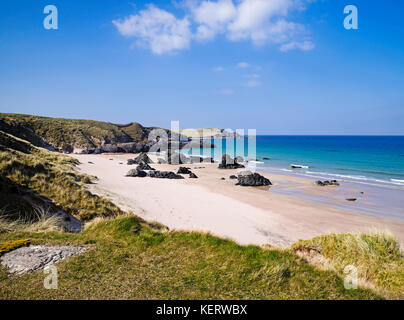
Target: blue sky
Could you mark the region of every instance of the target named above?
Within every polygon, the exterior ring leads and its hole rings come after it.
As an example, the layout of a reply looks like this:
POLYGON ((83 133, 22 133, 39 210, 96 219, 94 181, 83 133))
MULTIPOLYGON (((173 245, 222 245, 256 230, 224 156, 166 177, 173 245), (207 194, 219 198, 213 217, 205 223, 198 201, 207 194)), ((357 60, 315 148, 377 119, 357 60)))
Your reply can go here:
POLYGON ((253 128, 260 134, 404 134, 404 26, 402 1, 334 0, 222 0, 221 7, 210 6, 201 1, 174 1, 66 0, 39 1, 0 0, 0 111, 60 117, 94 119, 118 123, 139 122, 145 125, 170 127, 170 120, 179 120, 182 128, 194 127, 253 128), (58 7, 59 30, 46 30, 43 26, 43 9, 48 3, 58 7), (343 28, 344 7, 349 4, 357 5, 359 15, 359 30, 347 30, 343 28), (254 11, 254 2, 264 1, 262 8, 254 11))

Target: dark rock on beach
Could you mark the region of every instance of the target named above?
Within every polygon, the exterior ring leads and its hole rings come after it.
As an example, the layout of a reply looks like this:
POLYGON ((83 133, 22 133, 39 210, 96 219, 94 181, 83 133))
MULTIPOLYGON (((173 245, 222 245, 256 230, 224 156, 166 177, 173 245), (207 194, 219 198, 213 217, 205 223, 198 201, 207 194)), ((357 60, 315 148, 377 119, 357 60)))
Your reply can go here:
POLYGON ((129 171, 126 175, 128 177, 146 177, 147 175, 148 174, 144 171, 142 170, 138 170, 137 168, 135 169, 133 169, 129 171))
POLYGON ((190 172, 189 174, 189 178, 198 178, 194 173, 190 172))
POLYGON ((137 167, 136 169, 139 170, 156 170, 149 165, 150 164, 145 163, 140 163, 137 167))
POLYGON ((354 202, 358 199, 354 198, 347 198, 346 200, 352 202, 354 202))
POLYGON ((176 179, 184 179, 184 177, 173 172, 169 171, 160 171, 156 170, 154 171, 149 171, 147 174, 148 177, 155 178, 176 179))
POLYGON ((237 179, 237 176, 233 175, 232 175, 228 178, 233 179, 237 179))
POLYGON ((236 156, 234 160, 234 161, 238 163, 243 162, 244 162, 244 158, 240 156, 236 156))
POLYGON ((327 181, 329 180, 323 181, 318 180, 320 181, 316 181, 316 185, 321 186, 339 186, 339 182, 338 184, 337 180, 333 180, 327 181))
POLYGON ((239 164, 236 160, 232 158, 228 155, 226 154, 222 156, 222 160, 218 168, 221 169, 232 169, 245 168, 244 165, 239 164))
POLYGON ((268 179, 261 175, 257 173, 245 172, 244 174, 240 174, 238 177, 238 183, 235 185, 248 186, 265 186, 272 185, 272 184, 269 179, 268 179))
POLYGON ((190 168, 184 167, 180 167, 177 172, 177 174, 189 174, 192 172, 188 169, 190 168))
POLYGON ((127 164, 129 165, 145 163, 145 164, 152 163, 154 162, 148 157, 149 156, 145 153, 141 153, 139 156, 133 159, 128 159, 127 164))

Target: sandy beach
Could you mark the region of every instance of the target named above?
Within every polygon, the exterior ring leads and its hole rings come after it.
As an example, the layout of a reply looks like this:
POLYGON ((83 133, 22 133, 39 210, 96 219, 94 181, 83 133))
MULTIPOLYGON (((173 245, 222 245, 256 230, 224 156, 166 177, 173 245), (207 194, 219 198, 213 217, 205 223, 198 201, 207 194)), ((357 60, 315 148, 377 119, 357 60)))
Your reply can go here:
MULTIPOLYGON (((380 218, 358 213, 351 210, 309 200, 306 198, 275 191, 298 186, 306 194, 332 198, 338 187, 318 187, 314 185, 314 179, 303 178, 280 174, 262 174, 274 184, 269 188, 235 186, 236 180, 229 179, 229 175, 238 174, 236 169, 218 170, 218 165, 207 163, 182 165, 190 168, 199 178, 190 180, 186 174, 184 180, 124 177, 128 171, 136 167, 127 165, 127 159, 136 157, 136 155, 78 155, 72 155, 82 163, 78 167, 81 172, 96 176, 99 180, 90 186, 90 191, 108 198, 125 210, 130 210, 148 221, 157 221, 167 226, 172 230, 191 230, 207 232, 236 241, 241 244, 246 244, 286 246, 299 239, 309 239, 316 236, 333 232, 342 233, 375 230, 387 230, 395 234, 401 245, 404 245, 404 222, 380 218)), ((151 164, 154 169, 177 172, 179 165, 151 164)), ((155 162, 156 156, 149 156, 155 162)), ((351 190, 353 194, 358 190, 351 190)), ((338 200, 331 200, 338 204, 338 200)))

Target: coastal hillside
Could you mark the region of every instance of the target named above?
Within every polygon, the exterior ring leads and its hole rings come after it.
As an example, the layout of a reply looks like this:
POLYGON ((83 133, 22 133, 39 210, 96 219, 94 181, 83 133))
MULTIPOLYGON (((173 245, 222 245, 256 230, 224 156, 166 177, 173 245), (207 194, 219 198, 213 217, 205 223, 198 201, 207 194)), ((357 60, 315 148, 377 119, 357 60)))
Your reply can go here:
MULTIPOLYGON (((0 130, 26 140, 36 146, 67 153, 78 152, 95 151, 103 146, 110 146, 106 151, 116 151, 116 147, 121 147, 122 151, 128 148, 133 149, 137 149, 137 151, 145 151, 144 148, 147 144, 148 136, 151 130, 156 129, 153 127, 145 127, 138 123, 134 122, 125 125, 115 124, 100 121, 73 119, 54 118, 19 114, 8 114, 0 113, 0 130)), ((128 150, 132 152, 136 150, 128 150)))

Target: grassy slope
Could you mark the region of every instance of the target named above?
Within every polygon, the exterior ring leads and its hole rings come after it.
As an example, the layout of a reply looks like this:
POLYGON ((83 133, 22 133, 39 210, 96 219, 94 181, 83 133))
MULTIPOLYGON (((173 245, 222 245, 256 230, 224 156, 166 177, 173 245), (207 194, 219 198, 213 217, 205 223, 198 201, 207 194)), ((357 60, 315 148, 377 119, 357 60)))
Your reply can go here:
POLYGON ((8 211, 21 211, 28 205, 20 198, 25 192, 34 191, 41 196, 52 201, 65 211, 69 212, 83 221, 91 219, 98 216, 115 216, 122 213, 120 209, 109 201, 92 194, 85 189, 85 184, 92 180, 89 176, 77 173, 73 168, 77 163, 77 160, 67 156, 50 152, 44 149, 38 148, 25 141, 4 133, 0 131, 0 188, 2 192, 2 196, 0 201, 1 209, 8 211))
POLYGON ((71 151, 73 146, 77 148, 89 148, 101 146, 101 142, 109 143, 142 142, 146 142, 150 128, 146 128, 137 123, 133 123, 126 125, 117 125, 110 123, 98 121, 88 120, 53 118, 16 114, 4 114, 0 113, 0 130, 11 134, 31 142, 37 146, 44 147, 43 138, 48 144, 61 151, 71 151))
POLYGON ((4 269, 0 267, 0 298, 6 299, 193 299, 378 299, 377 295, 366 289, 345 290, 341 279, 333 271, 322 271, 310 265, 289 250, 265 249, 255 246, 241 246, 229 241, 208 235, 192 232, 160 232, 141 222, 135 216, 102 221, 91 225, 81 234, 47 233, 12 233, 0 235, 0 241, 30 238, 36 243, 89 245, 92 249, 84 254, 70 258, 58 264, 59 290, 47 290, 43 288, 44 273, 40 272, 22 276, 9 277, 4 269))

